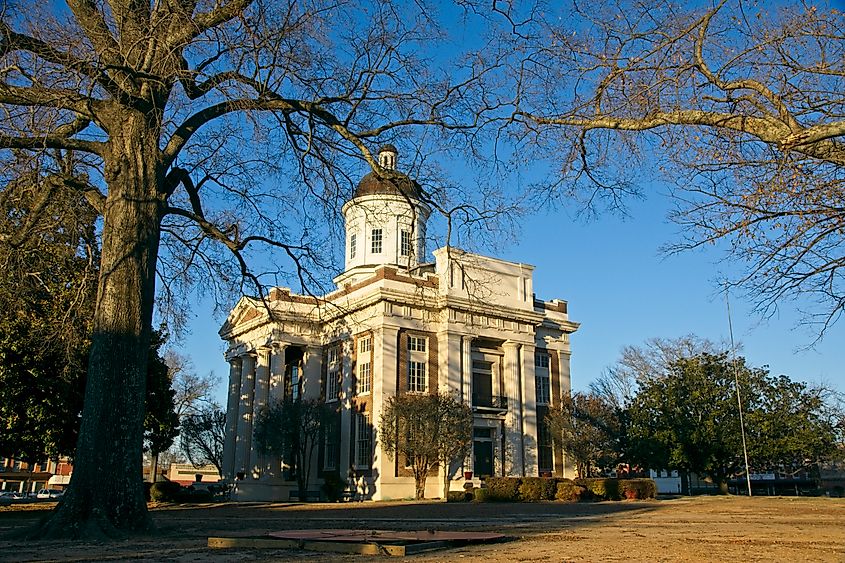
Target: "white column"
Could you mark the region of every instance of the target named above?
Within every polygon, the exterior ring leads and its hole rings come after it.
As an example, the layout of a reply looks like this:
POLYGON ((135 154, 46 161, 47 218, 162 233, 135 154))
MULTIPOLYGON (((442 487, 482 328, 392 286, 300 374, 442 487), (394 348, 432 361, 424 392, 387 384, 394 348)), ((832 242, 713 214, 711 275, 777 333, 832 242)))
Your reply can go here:
POLYGON ((502 395, 507 397, 508 408, 505 420, 505 476, 518 476, 523 474, 522 440, 521 399, 521 391, 519 379, 520 369, 518 354, 519 354, 519 345, 513 342, 507 342, 503 345, 504 353, 504 376, 503 380, 504 388, 502 395))
POLYGON ((305 351, 302 374, 303 379, 301 385, 303 398, 316 399, 320 397, 321 381, 322 351, 322 346, 308 345, 305 351))
POLYGON ((570 361, 571 353, 566 351, 558 351, 560 384, 561 394, 567 397, 571 392, 571 382, 570 361))
POLYGON ((521 348, 522 432, 523 456, 526 476, 539 476, 538 455, 538 428, 534 366, 535 345, 531 344, 524 344, 521 348))
MULTIPOLYGON (((284 391, 285 356, 287 344, 281 343, 273 343, 269 359, 269 371, 268 406, 271 408, 280 403, 284 400, 284 391)), ((265 457, 264 474, 267 478, 282 477, 281 466, 281 456, 265 457)))
POLYGON ((247 466, 250 461, 249 451, 252 440, 252 412, 255 371, 255 355, 249 354, 242 357, 241 385, 240 394, 240 405, 238 417, 238 425, 236 446, 235 467, 235 472, 247 472, 247 466))
POLYGON ((340 441, 341 445, 338 466, 340 470, 340 475, 342 479, 346 477, 346 471, 351 466, 350 453, 351 419, 352 373, 352 355, 354 342, 351 338, 344 341, 341 346, 342 354, 341 401, 342 408, 341 413, 341 432, 340 441))
MULTIPOLYGON (((270 380, 270 354, 271 350, 268 348, 260 348, 257 353, 257 360, 255 370, 255 381, 253 407, 251 421, 253 429, 263 409, 267 408, 270 380)), ((252 440, 250 442, 250 461, 248 471, 252 473, 255 478, 259 477, 264 466, 263 457, 257 450, 252 440)))
POLYGON ((461 340, 461 358, 463 379, 462 386, 462 391, 464 402, 471 406, 472 404, 472 358, 471 353, 472 337, 468 336, 463 336, 461 340))
POLYGON ((271 406, 284 400, 285 387, 284 386, 284 377, 286 365, 285 362, 285 354, 288 345, 284 343, 274 343, 270 363, 269 405, 271 406))
POLYGON ((230 367, 226 419, 226 427, 223 454, 223 479, 234 479, 235 475, 235 446, 237 438, 239 404, 241 381, 241 371, 242 369, 240 357, 234 357, 229 361, 230 367))

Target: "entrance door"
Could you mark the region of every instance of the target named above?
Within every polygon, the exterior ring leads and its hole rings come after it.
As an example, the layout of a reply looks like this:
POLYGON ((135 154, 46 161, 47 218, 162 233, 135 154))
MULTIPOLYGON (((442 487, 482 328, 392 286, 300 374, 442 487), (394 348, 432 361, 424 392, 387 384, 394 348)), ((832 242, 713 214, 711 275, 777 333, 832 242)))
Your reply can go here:
POLYGON ((474 428, 473 451, 473 464, 475 477, 485 477, 493 475, 493 452, 492 429, 486 428, 474 428))

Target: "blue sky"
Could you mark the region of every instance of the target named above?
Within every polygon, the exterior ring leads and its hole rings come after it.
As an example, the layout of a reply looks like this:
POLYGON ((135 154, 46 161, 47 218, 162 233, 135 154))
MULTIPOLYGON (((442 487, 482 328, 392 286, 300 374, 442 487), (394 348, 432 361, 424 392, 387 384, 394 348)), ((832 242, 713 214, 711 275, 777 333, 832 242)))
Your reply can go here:
MULTIPOLYGON (((543 299, 560 298, 569 301, 570 318, 582 324, 572 339, 572 387, 580 391, 617 359, 622 346, 641 344, 650 337, 670 338, 693 334, 716 341, 728 341, 728 325, 724 294, 717 289, 716 281, 735 265, 720 261, 721 253, 717 248, 671 256, 662 255, 659 248, 677 236, 677 227, 664 219, 669 200, 660 194, 660 187, 655 185, 643 190, 650 195, 644 200, 630 202, 628 218, 607 214, 589 222, 576 218, 575 210, 564 207, 525 218, 518 242, 486 254, 536 265, 534 286, 537 296, 543 299)), ((842 370, 845 323, 837 324, 815 348, 805 349, 814 339, 815 333, 799 326, 792 304, 785 303, 774 317, 761 320, 738 295, 731 297, 731 306, 735 339, 743 346, 741 352, 753 366, 769 365, 772 372, 805 381, 829 383, 845 392, 845 377, 842 370)), ((191 357, 199 373, 215 372, 220 379, 218 402, 225 403, 225 381, 229 373, 217 331, 223 320, 211 316, 211 303, 199 301, 189 324, 190 332, 178 348, 191 357)))
MULTIPOLYGON (((718 247, 671 256, 661 255, 660 246, 677 240, 677 227, 665 219, 670 203, 663 186, 656 183, 642 186, 647 199, 628 202, 629 217, 605 214, 589 222, 577 218, 577 208, 564 205, 523 218, 518 241, 497 249, 471 248, 477 252, 536 265, 534 286, 537 296, 544 299, 559 298, 569 301, 570 317, 582 325, 572 339, 572 380, 574 389, 583 389, 617 359, 622 346, 640 344, 652 337, 672 338, 692 334, 719 342, 728 340, 728 324, 724 297, 716 282, 737 265, 722 261, 723 255, 718 247)), ((756 315, 738 293, 731 298, 735 338, 752 366, 768 365, 773 373, 817 383, 826 382, 845 392, 845 376, 842 369, 845 345, 845 320, 830 329, 823 341, 806 350, 817 334, 799 326, 794 303, 784 302, 777 314, 765 320, 756 315)), ((212 304, 198 298, 185 340, 175 346, 191 357, 199 373, 215 372, 221 379, 218 401, 224 402, 224 380, 229 372, 222 355, 223 345, 216 332, 224 319, 211 316, 212 304)), ((482 38, 470 28, 461 28, 457 23, 450 31, 457 47, 482 38)), ((527 169, 516 174, 526 183, 542 171, 527 169)), ((458 175, 450 179, 461 182, 460 163, 446 167, 458 175)), ((334 252, 338 267, 343 266, 338 247, 334 252)), ((465 180, 471 182, 468 170, 465 180)))

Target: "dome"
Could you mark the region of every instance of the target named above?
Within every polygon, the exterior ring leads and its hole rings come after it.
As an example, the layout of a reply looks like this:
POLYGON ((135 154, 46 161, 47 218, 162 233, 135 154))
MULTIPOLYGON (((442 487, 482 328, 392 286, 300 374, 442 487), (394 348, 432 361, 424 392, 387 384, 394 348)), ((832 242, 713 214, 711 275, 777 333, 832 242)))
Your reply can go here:
POLYGON ((389 195, 400 196, 420 200, 422 193, 422 189, 420 185, 406 175, 396 172, 396 164, 399 152, 393 144, 386 144, 379 148, 378 153, 379 165, 385 169, 391 171, 393 175, 398 175, 398 178, 378 177, 374 172, 370 172, 362 178, 355 191, 353 198, 372 195, 389 195))
POLYGON ((412 180, 404 174, 400 174, 401 178, 379 178, 374 172, 370 172, 361 179, 354 193, 354 198, 372 195, 395 195, 420 200, 422 195, 422 188, 416 181, 412 180))

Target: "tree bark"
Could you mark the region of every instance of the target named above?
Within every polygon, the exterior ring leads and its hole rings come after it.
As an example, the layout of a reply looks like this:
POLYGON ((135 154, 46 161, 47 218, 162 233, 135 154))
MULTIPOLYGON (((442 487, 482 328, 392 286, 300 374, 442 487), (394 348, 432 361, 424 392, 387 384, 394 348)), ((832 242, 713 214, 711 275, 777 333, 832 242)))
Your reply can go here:
POLYGON ((426 476, 424 473, 421 477, 415 476, 415 500, 421 500, 425 498, 425 492, 426 476))
POLYGON ((108 127, 110 135, 105 161, 105 178, 110 190, 103 211, 101 267, 82 420, 70 485, 57 509, 35 534, 41 537, 116 537, 152 530, 153 524, 146 507, 142 474, 142 455, 145 385, 155 286, 155 274, 164 198, 157 190, 163 183, 158 147, 159 117, 122 108, 110 116, 108 127))
POLYGON ((448 496, 450 488, 449 467, 449 462, 444 460, 443 465, 443 501, 448 501, 448 496))

